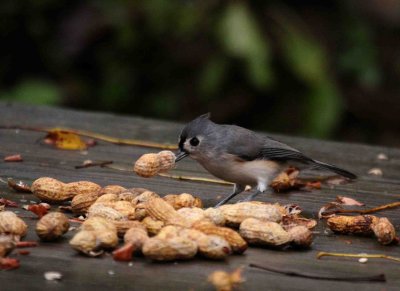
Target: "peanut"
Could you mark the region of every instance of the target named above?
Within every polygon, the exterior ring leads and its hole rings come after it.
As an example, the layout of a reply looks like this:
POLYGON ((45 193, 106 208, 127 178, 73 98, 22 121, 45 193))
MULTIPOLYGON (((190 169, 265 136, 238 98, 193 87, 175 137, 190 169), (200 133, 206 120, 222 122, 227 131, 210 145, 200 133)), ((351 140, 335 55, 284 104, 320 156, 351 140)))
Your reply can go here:
POLYGON ((160 231, 165 225, 163 221, 153 219, 152 217, 145 217, 142 221, 142 223, 146 228, 149 234, 149 235, 154 236, 152 235, 157 235, 160 231))
POLYGON ((26 235, 27 231, 27 226, 23 220, 19 218, 16 214, 10 211, 3 211, 1 212, 0 213, 0 234, 5 234, 14 236, 18 239, 26 235))
POLYGON ((47 177, 43 177, 34 181, 31 188, 33 194, 43 201, 50 202, 60 202, 72 199, 75 196, 79 194, 85 194, 98 193, 102 187, 94 183, 88 181, 84 181, 74 182, 66 184, 62 182, 52 178, 47 177))
POLYGON ((391 243, 395 240, 396 240, 396 233, 395 229, 393 225, 387 218, 383 217, 384 218, 379 218, 376 222, 371 225, 371 227, 374 233, 377 238, 379 243, 383 245, 387 245, 391 243))
POLYGON ((126 244, 128 243, 133 245, 133 249, 136 251, 141 251, 144 243, 149 239, 146 228, 142 225, 138 226, 136 226, 131 228, 125 233, 124 237, 124 241, 126 244))
POLYGON ((199 198, 195 197, 190 194, 186 193, 182 193, 184 194, 170 194, 163 197, 163 199, 171 205, 177 210, 184 207, 195 207, 202 208, 202 202, 199 198))
POLYGON ((158 173, 167 171, 173 168, 175 164, 175 156, 173 152, 167 151, 162 151, 157 154, 151 153, 142 155, 135 163, 134 168, 135 173, 140 176, 148 178, 157 175, 158 173))
POLYGON ((186 227, 190 227, 190 223, 182 216, 169 204, 160 198, 152 198, 147 202, 146 207, 147 213, 154 219, 163 221, 167 225, 177 225, 186 227))
POLYGON ((228 273, 224 271, 215 271, 211 274, 209 275, 208 280, 214 287, 216 291, 231 291, 239 284, 243 282, 243 279, 241 275, 241 269, 237 269, 231 273, 228 273))
POLYGON ((309 248, 313 241, 313 237, 311 231, 306 227, 301 225, 290 228, 287 232, 289 233, 289 234, 291 238, 291 243, 295 246, 305 248, 309 248))
POLYGON ((81 230, 86 231, 92 231, 95 235, 100 247, 107 249, 116 247, 118 243, 117 229, 113 223, 101 217, 91 217, 84 222, 81 226, 81 230))
POLYGON ((51 212, 42 217, 36 224, 36 233, 42 240, 49 241, 55 240, 59 238, 69 230, 69 224, 68 217, 62 213, 58 212, 51 212))
POLYGON ((134 172, 138 175, 142 177, 148 178, 157 175, 161 166, 159 157, 158 155, 153 153, 148 153, 150 154, 145 154, 140 157, 135 163, 134 168, 134 172))
POLYGON ((250 218, 254 218, 259 220, 276 222, 280 222, 282 218, 279 208, 274 205, 269 204, 265 204, 250 202, 240 202, 242 203, 231 204, 220 206, 219 208, 222 212, 226 220, 226 225, 234 227, 238 227, 245 219, 250 218))
POLYGON ((90 207, 88 211, 88 216, 91 217, 102 217, 109 220, 117 220, 115 221, 121 220, 125 220, 129 219, 127 217, 111 207, 104 205, 100 203, 96 203, 91 206, 90 207))
POLYGON ((143 254, 147 257, 153 260, 160 261, 184 260, 189 259, 195 256, 198 248, 197 244, 188 238, 184 237, 177 236, 170 239, 162 239, 156 236, 151 238, 150 238, 144 242, 142 249, 143 254))
POLYGON ((277 246, 282 246, 288 244, 292 239, 288 232, 283 229, 282 226, 275 222, 267 221, 263 221, 253 218, 247 218, 240 224, 240 228, 239 232, 242 237, 250 244, 256 245, 277 246))
POLYGON ((207 235, 198 230, 192 229, 182 229, 179 233, 180 236, 185 236, 192 240, 198 245, 198 250, 201 255, 207 258, 214 259, 223 259, 233 252, 229 244, 223 237, 215 235, 207 235))
POLYGON ((347 234, 356 234, 369 235, 373 233, 371 228, 371 224, 378 222, 378 218, 376 216, 368 215, 359 215, 357 216, 335 216, 328 218, 327 223, 328 227, 333 231, 338 233, 347 234))
POLYGON ((215 225, 210 221, 205 220, 199 221, 194 223, 191 227, 202 232, 208 235, 215 235, 223 237, 227 241, 231 247, 234 253, 238 253, 240 254, 244 252, 247 248, 247 244, 245 240, 235 231, 229 228, 225 227, 220 227, 215 225))

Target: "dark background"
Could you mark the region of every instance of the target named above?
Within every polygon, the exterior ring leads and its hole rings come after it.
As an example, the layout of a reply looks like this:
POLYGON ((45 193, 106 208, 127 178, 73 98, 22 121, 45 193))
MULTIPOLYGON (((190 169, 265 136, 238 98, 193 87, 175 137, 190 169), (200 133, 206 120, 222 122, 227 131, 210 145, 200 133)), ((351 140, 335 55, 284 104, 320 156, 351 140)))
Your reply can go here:
POLYGON ((0 99, 139 115, 172 120, 187 121, 200 114, 210 111, 215 121, 238 124, 253 129, 328 139, 400 146, 400 1, 392 0, 304 1, 229 1, 193 0, 170 1, 164 0, 125 1, 117 0, 78 1, 64 0, 2 0, 0 4, 0 99))

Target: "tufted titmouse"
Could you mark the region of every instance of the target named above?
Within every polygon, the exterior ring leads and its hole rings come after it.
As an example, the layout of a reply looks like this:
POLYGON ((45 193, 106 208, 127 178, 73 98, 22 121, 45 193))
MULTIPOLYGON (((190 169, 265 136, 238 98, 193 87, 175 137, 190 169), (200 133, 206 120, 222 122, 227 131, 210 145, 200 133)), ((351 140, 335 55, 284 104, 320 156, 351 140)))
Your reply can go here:
POLYGON ((176 158, 176 162, 188 156, 199 162, 205 169, 218 178, 234 183, 234 189, 232 193, 217 204, 219 206, 224 204, 243 191, 247 185, 256 186, 258 190, 253 194, 244 199, 249 202, 259 194, 264 192, 275 177, 290 164, 301 165, 307 165, 317 168, 331 171, 350 179, 355 179, 356 175, 332 165, 328 164, 309 158, 296 149, 269 137, 262 136, 250 130, 234 125, 220 125, 211 121, 209 113, 200 116, 189 123, 183 128, 179 138, 179 152, 176 158))

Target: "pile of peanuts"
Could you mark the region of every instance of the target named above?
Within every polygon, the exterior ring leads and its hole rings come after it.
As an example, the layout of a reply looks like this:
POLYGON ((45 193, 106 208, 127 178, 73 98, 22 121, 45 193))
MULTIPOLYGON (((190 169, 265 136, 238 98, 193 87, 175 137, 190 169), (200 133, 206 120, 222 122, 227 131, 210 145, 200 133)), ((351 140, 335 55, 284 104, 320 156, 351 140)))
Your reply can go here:
MULTIPOLYGON (((127 189, 116 184, 103 187, 88 181, 82 181, 71 183, 64 183, 52 178, 44 177, 36 180, 32 185, 32 193, 43 201, 52 203, 71 199, 71 211, 79 215, 86 215, 87 219, 82 224, 78 233, 70 240, 70 245, 79 252, 91 256, 96 256, 105 251, 116 249, 121 237, 124 241, 123 250, 129 249, 134 254, 142 254, 154 261, 167 261, 193 258, 197 255, 211 259, 223 259, 233 253, 240 254, 247 250, 248 244, 275 247, 309 247, 312 242, 312 233, 298 214, 290 214, 288 208, 280 205, 257 202, 245 202, 204 209, 202 201, 190 194, 172 194, 161 197, 154 192, 140 188, 127 189), (302 225, 294 223, 300 220, 302 225)), ((47 227, 61 236, 65 231, 66 225, 61 213, 49 213, 38 222, 37 232, 42 239, 54 239, 58 236, 46 232, 45 222, 48 215, 61 216, 51 220, 59 223, 60 227, 47 227)), ((311 229, 316 223, 307 223, 311 229)))
MULTIPOLYGON (((85 181, 65 183, 50 177, 43 177, 34 181, 31 188, 33 194, 42 201, 52 204, 67 201, 71 201, 71 211, 76 215, 82 215, 86 218, 70 241, 70 246, 81 254, 93 257, 112 250, 114 259, 119 260, 130 261, 134 255, 143 255, 153 261, 170 261, 191 259, 198 256, 214 260, 224 259, 232 254, 243 254, 250 244, 275 249, 298 248, 309 248, 313 241, 312 229, 316 226, 317 221, 300 216, 301 210, 291 205, 286 206, 255 201, 224 205, 217 208, 204 208, 201 199, 187 193, 161 196, 151 190, 140 188, 132 188, 128 189, 118 185, 110 185, 103 187, 93 182, 85 181)), ((370 215, 348 216, 336 216, 327 218, 327 226, 334 232, 348 234, 375 235, 381 245, 388 245, 397 239, 395 229, 388 219, 370 215)), ((19 240, 26 235, 28 227, 24 221, 11 211, 1 211, 0 216, 0 257, 6 256, 15 246, 14 242, 19 240)), ((150 177, 172 169, 175 163, 175 155, 167 150, 156 154, 145 154, 135 163, 134 170, 139 176, 150 177)), ((50 212, 42 217, 36 224, 36 233, 41 240, 54 241, 63 236, 70 229, 69 218, 61 212, 50 212)), ((209 279, 213 282, 222 276, 230 285, 240 281, 234 273, 233 280, 230 275, 220 273, 209 279)))

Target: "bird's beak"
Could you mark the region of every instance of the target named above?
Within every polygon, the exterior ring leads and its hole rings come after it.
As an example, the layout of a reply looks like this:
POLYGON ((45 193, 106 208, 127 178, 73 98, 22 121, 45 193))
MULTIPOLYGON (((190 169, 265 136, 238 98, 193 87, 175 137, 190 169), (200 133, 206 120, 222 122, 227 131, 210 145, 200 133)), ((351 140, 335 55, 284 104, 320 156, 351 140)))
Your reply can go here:
POLYGON ((175 162, 177 162, 181 160, 189 155, 188 153, 184 151, 180 151, 176 156, 175 162))

